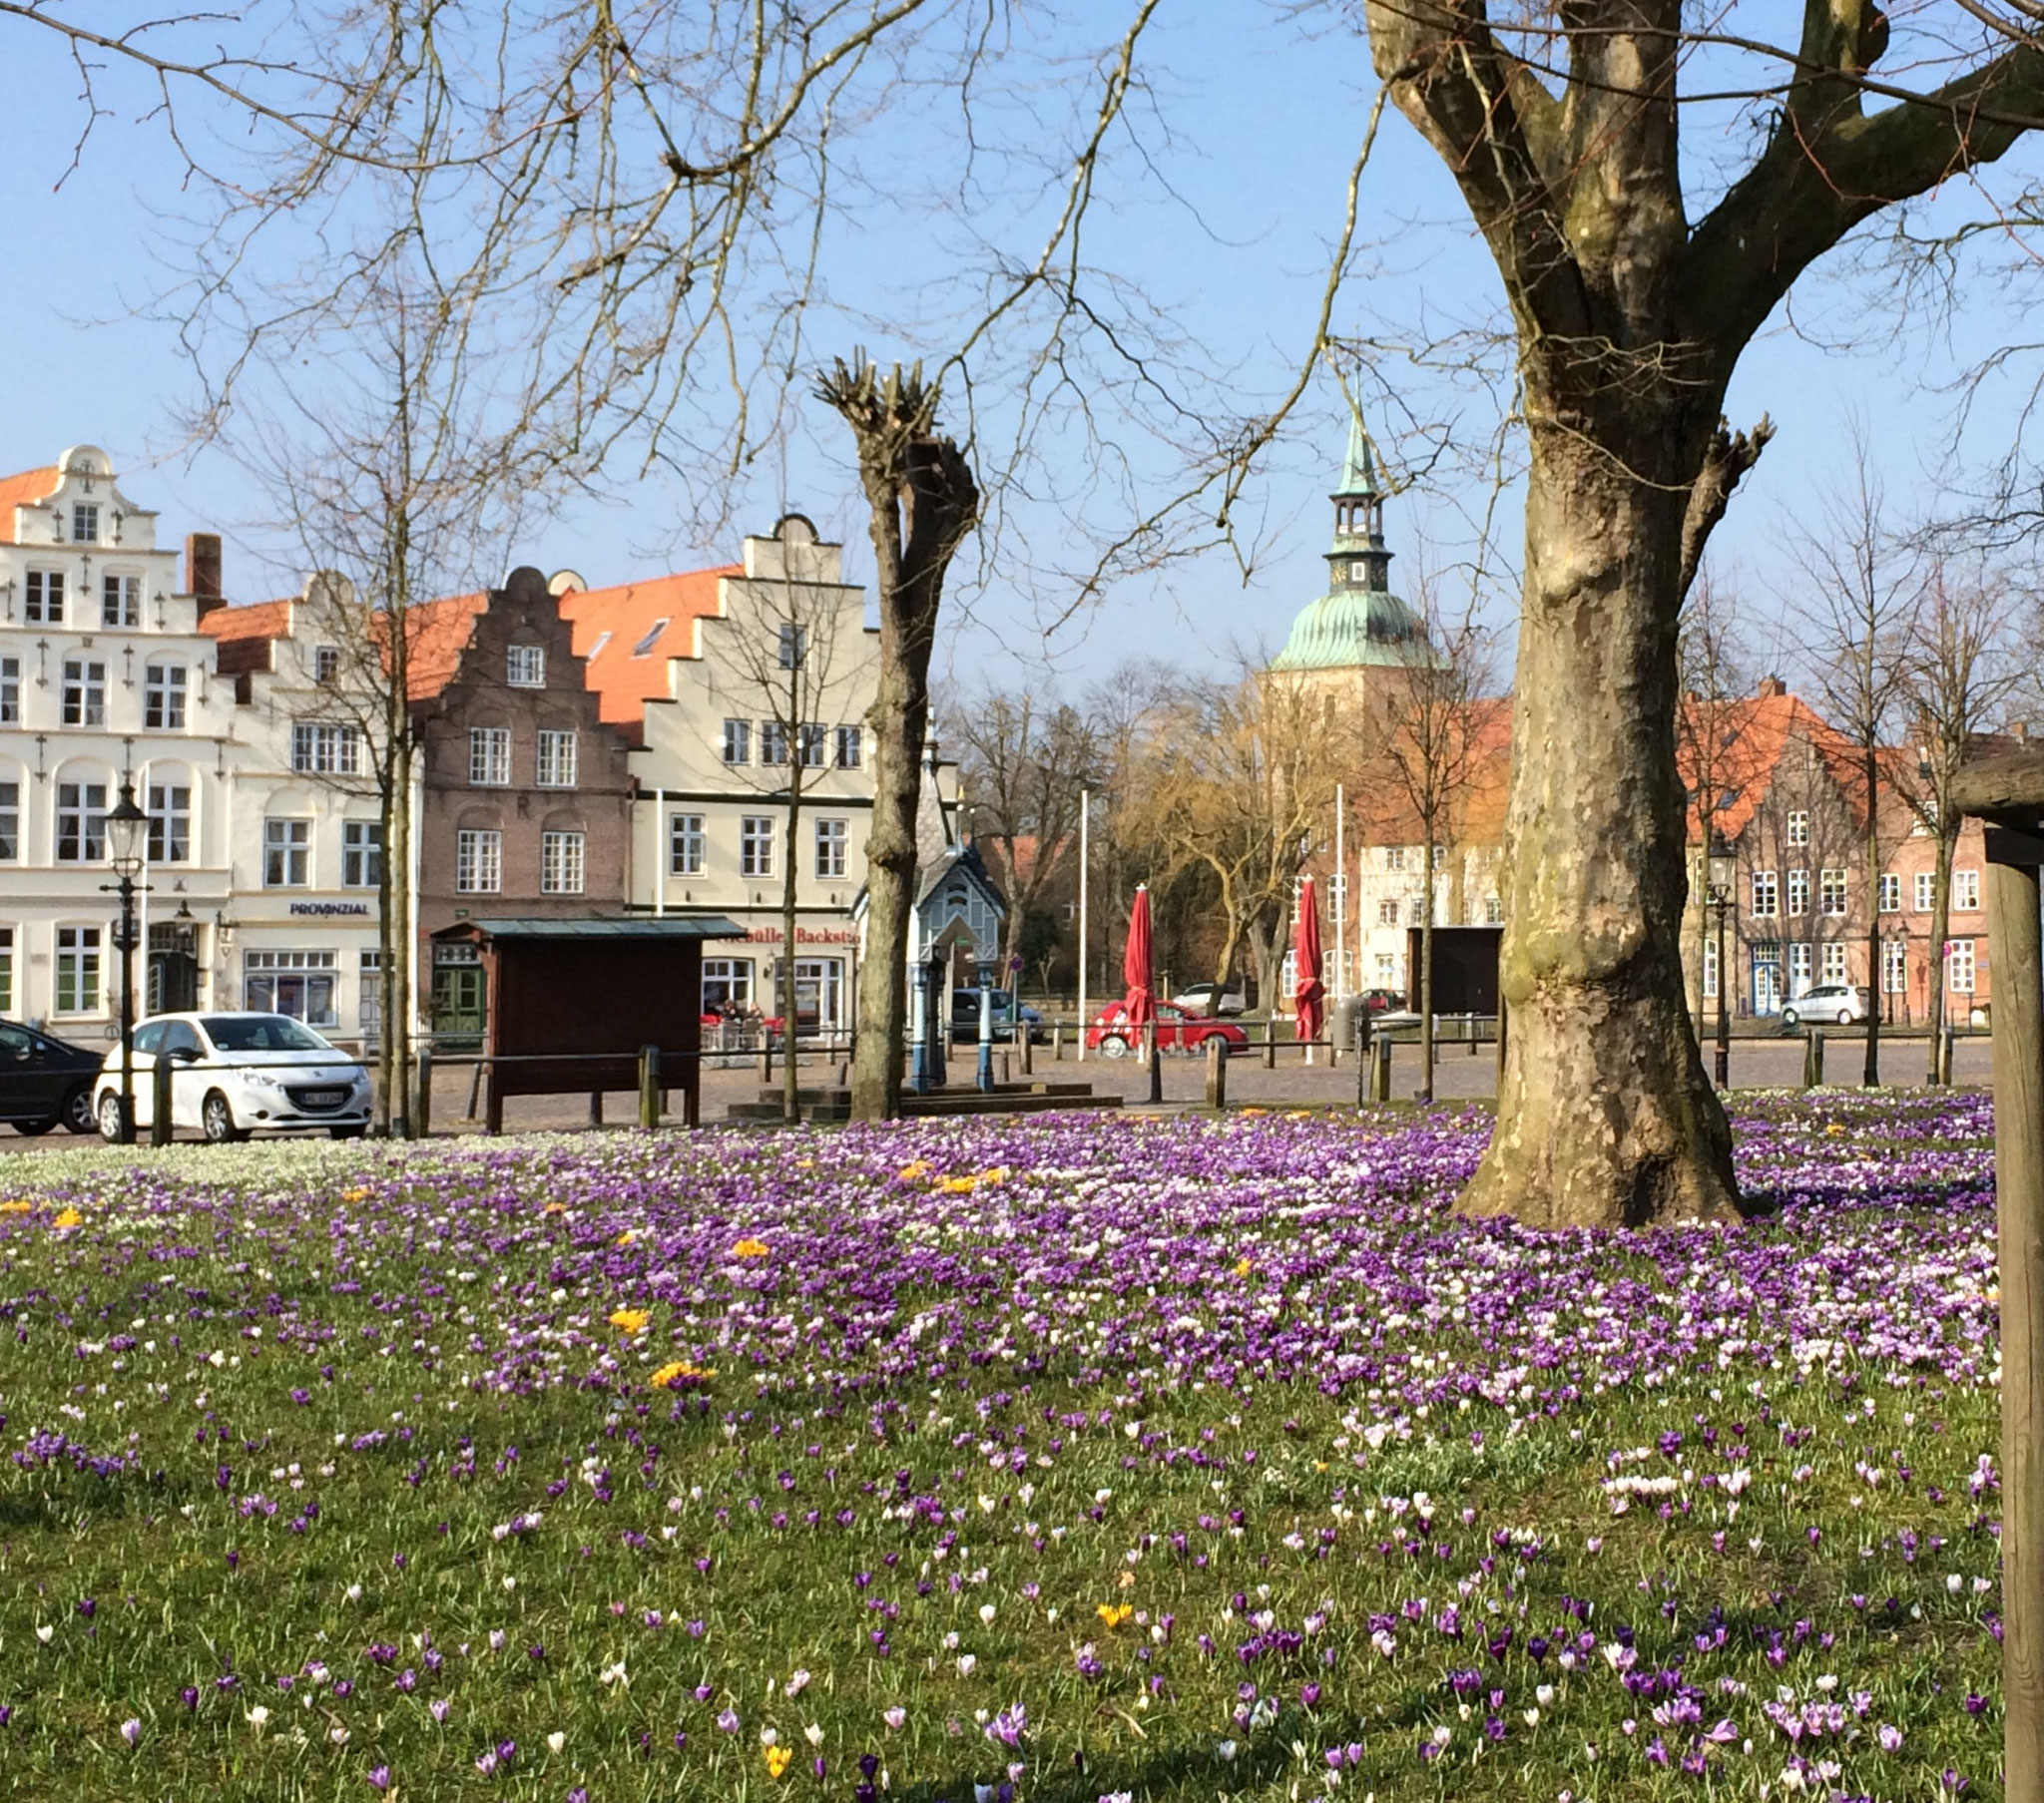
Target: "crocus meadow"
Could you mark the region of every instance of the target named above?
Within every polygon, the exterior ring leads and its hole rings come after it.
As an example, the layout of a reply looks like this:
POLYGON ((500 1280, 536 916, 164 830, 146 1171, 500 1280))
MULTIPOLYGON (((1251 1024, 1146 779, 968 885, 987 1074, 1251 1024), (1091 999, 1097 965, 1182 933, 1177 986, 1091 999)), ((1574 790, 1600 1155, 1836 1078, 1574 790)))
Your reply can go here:
POLYGON ((104 1798, 904 1799, 920 1803, 1094 1803, 1162 1799, 1983 1797, 1998 1794, 1997 1333, 1988 1106, 1982 1097, 1750 1098, 1736 1123, 1743 1184, 1775 1211, 1744 1228, 1544 1234, 1448 1214, 1489 1130, 1481 1113, 1041 1119, 765 1133, 619 1133, 406 1147, 306 1144, 52 1154, 0 1166, 0 1768, 15 1794, 104 1798))

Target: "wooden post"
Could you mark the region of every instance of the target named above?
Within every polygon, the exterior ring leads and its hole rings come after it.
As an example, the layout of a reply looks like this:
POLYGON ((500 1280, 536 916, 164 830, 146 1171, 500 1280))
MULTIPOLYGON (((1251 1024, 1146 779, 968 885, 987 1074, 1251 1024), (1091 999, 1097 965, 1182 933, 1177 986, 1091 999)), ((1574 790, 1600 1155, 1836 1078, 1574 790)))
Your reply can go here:
POLYGON ((1026 1078, 1033 1075, 1033 1028, 1028 1022, 1018 1019, 1016 1028, 1019 1040, 1021 1075, 1026 1078))
MULTIPOLYGON (((411 1127, 415 1137, 423 1139, 431 1135, 431 1098, 433 1075, 433 1060, 431 1044, 422 1044, 415 1054, 415 1095, 411 1116, 411 1127)), ((492 1088, 493 1119, 490 1131, 501 1131, 501 1101, 494 1096, 494 1082, 492 1088)))
POLYGON ((1276 1070, 1276 1015, 1268 1016, 1265 1025, 1264 1067, 1268 1070, 1276 1070))
POLYGON ((465 1120, 474 1121, 477 1116, 480 1091, 485 1067, 479 1059, 474 1068, 465 1115, 465 1120))
POLYGON ((601 1127, 604 1123, 603 1091, 593 1089, 588 1095, 588 1124, 592 1127, 601 1127))
POLYGON ((1824 1082, 1824 1041, 1821 1031, 1810 1027, 1805 1036, 1805 1053, 1803 1067, 1802 1086, 1805 1090, 1822 1087, 1824 1082))
POLYGON ((1053 1024, 1053 1062, 1064 1062, 1064 1024, 1061 1019, 1053 1024))
POLYGON ((639 1057, 639 1125, 644 1128, 658 1128, 661 1119, 660 1052, 657 1046, 648 1045, 642 1048, 639 1057))
POLYGON ((1151 1105, 1160 1105, 1163 1101, 1161 1059, 1155 1019, 1145 1024, 1143 1043, 1149 1078, 1148 1100, 1151 1105))
POLYGON ((692 1130, 700 1126, 703 1059, 700 1051, 688 1059, 683 1080, 683 1126, 692 1130))
POLYGON ((1378 1104, 1390 1101, 1391 1081, 1392 1041, 1387 1036, 1379 1035, 1372 1041, 1371 1086, 1371 1099, 1378 1104))
POLYGON ((2001 1527, 2005 1795, 2009 1803, 2037 1803, 2044 1798, 2044 1338, 2038 1317, 2044 1305, 2044 955, 2040 955, 2038 868, 1998 861, 1996 841, 2005 835, 1988 831, 1987 909, 1995 960, 1992 1053, 2002 1360, 2001 1527))
POLYGON ((1219 1035, 1215 1035, 1206 1040, 1206 1104, 1210 1109, 1219 1110, 1226 1107, 1228 1042, 1219 1035))
POLYGON ((155 1057, 152 1073, 152 1114, 150 1141, 153 1147, 172 1144, 174 1129, 172 1084, 175 1061, 160 1050, 155 1057))

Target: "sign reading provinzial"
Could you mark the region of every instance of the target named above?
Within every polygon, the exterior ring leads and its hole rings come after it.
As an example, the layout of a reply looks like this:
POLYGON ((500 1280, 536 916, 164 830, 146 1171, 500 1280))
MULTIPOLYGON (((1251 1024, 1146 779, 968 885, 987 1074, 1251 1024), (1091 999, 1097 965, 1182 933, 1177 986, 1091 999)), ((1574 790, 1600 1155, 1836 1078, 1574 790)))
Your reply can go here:
POLYGON ((293 901, 288 904, 288 913, 293 916, 328 917, 367 917, 370 911, 367 902, 331 902, 293 901))

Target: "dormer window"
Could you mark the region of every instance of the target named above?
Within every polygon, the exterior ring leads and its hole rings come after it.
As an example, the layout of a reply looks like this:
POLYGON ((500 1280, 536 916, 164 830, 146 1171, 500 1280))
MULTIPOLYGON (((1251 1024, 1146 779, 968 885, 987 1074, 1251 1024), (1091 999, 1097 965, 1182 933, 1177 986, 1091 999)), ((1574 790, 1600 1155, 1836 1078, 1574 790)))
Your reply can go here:
POLYGON ((536 688, 545 686, 545 653, 541 646, 511 646, 507 652, 507 685, 536 688))
POLYGON ((670 624, 671 617, 663 617, 655 622, 649 630, 634 646, 632 655, 635 659, 646 658, 650 655, 670 624))
POLYGON ((100 509, 96 504, 75 503, 72 510, 72 538, 76 543, 89 544, 98 543, 100 509))

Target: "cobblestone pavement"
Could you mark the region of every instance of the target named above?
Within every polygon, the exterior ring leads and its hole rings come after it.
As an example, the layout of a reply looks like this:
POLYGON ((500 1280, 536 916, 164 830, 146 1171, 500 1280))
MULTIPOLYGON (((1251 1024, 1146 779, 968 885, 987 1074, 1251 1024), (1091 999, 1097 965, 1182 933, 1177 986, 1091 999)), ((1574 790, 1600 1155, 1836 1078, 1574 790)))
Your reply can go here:
MULTIPOLYGON (((1355 1061, 1345 1057, 1331 1069, 1322 1050, 1308 1067, 1297 1049, 1279 1044, 1276 1069, 1266 1069, 1260 1048, 1230 1060, 1228 1095, 1230 1105, 1278 1107, 1352 1105, 1357 1095, 1355 1061)), ((1734 1089, 1798 1086, 1804 1055, 1800 1039, 1735 1039, 1730 1070, 1734 1089)), ((1049 1048, 1037 1048, 1034 1061, 1037 1081, 1090 1082, 1097 1094, 1121 1094, 1131 1105, 1146 1106, 1146 1074, 1137 1060, 1053 1060, 1049 1048)), ((1495 1049, 1447 1045, 1438 1054, 1434 1097, 1443 1102, 1491 1099, 1495 1092, 1495 1049)), ((586 1096, 510 1098, 505 1107, 506 1131, 579 1130, 591 1122, 586 1096)), ((436 1134, 480 1134, 483 1122, 466 1118, 473 1071, 442 1066, 435 1074, 432 1123, 436 1134)), ((724 1126, 729 1105, 759 1100, 763 1082, 757 1059, 742 1067, 706 1071, 702 1117, 708 1126, 724 1126)), ((1162 1059, 1163 1093, 1166 1108, 1198 1107, 1204 1103, 1205 1065, 1202 1059, 1172 1056, 1162 1059)), ((1885 1082, 1900 1086, 1920 1085, 1927 1057, 1926 1041, 1919 1038, 1884 1040, 1880 1059, 1885 1082)), ((1857 1086, 1864 1056, 1861 1037, 1826 1033, 1826 1077, 1832 1085, 1857 1086)), ((1990 1073, 1990 1041, 1985 1035, 1957 1041, 1954 1076, 1958 1084, 1986 1086, 1990 1073)), ((0 1134, 0 1154, 75 1147, 80 1141, 60 1129, 40 1137, 0 1134)), ((1418 1068, 1417 1047, 1400 1043, 1393 1052, 1393 1099, 1412 1099, 1418 1068)), ((619 1092, 604 1097, 604 1120, 614 1127, 636 1122, 637 1095, 619 1092)), ((834 1059, 803 1062, 803 1087, 835 1084, 844 1066, 834 1059)), ((1010 1048, 1005 1072, 997 1055, 995 1076, 1021 1080, 1019 1056, 1010 1048)), ((972 1060, 954 1058, 949 1071, 953 1082, 971 1082, 972 1060)))

